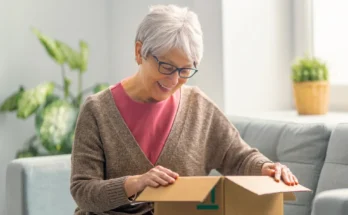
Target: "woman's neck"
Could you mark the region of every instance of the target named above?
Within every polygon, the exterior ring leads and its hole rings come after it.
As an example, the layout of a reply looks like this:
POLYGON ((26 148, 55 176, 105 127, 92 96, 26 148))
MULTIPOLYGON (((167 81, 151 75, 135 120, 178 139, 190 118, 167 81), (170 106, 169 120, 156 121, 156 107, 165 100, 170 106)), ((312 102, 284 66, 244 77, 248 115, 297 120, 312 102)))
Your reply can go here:
POLYGON ((122 85, 125 91, 128 95, 129 97, 135 101, 144 103, 148 103, 157 102, 150 96, 149 96, 147 91, 144 86, 141 80, 140 74, 138 73, 135 74, 135 75, 128 78, 123 81, 122 80, 122 85))

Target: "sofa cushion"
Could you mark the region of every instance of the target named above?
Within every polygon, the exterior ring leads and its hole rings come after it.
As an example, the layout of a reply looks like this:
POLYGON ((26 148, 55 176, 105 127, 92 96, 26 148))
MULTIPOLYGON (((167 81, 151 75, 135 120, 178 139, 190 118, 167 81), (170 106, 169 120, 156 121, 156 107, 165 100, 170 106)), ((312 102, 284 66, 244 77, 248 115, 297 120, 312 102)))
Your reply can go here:
POLYGON ((332 132, 329 142, 326 157, 320 177, 317 189, 317 193, 328 190, 342 188, 348 188, 348 124, 338 124, 336 128, 332 132))
POLYGON ((300 183, 314 192, 296 193, 297 200, 293 202, 286 202, 284 209, 284 215, 309 215, 311 210, 311 205, 315 192, 317 186, 318 180, 324 161, 331 130, 323 124, 295 123, 267 120, 233 116, 229 118, 231 122, 239 131, 243 139, 251 146, 257 148, 266 156, 274 162, 280 162, 285 165, 287 165, 298 178, 300 183))
POLYGON ((8 215, 44 215, 48 214, 52 215, 65 214, 73 214, 76 207, 76 205, 70 194, 70 155, 59 155, 53 156, 16 159, 10 163, 7 169, 6 180, 7 198, 7 211, 8 215))

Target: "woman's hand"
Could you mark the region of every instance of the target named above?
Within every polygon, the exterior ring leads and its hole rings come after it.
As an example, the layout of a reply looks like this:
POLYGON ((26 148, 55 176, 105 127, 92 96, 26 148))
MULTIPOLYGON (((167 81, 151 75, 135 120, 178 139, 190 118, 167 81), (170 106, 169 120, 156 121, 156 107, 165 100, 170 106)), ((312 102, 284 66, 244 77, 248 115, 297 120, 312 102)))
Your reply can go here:
POLYGON ((142 175, 131 176, 126 179, 125 184, 125 190, 126 192, 128 197, 130 197, 146 188, 148 186, 152 187, 165 186, 174 183, 176 179, 180 176, 176 173, 168 169, 161 166, 156 166, 144 174, 142 175))
POLYGON ((294 175, 293 174, 288 167, 279 163, 265 163, 262 167, 262 175, 264 175, 274 177, 278 183, 281 178, 285 183, 285 184, 293 186, 299 184, 297 177, 294 175))
POLYGON ((150 170, 146 173, 140 176, 138 180, 138 187, 139 191, 143 190, 144 188, 148 186, 152 187, 165 186, 174 183, 176 179, 177 179, 179 175, 169 169, 165 168, 161 166, 156 166, 150 170))

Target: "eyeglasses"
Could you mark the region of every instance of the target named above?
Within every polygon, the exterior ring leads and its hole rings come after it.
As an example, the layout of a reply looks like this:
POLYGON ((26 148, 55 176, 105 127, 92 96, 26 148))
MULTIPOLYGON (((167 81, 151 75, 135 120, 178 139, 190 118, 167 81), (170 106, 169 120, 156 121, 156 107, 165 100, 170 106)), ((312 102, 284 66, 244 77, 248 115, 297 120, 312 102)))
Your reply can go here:
POLYGON ((194 68, 179 68, 175 66, 165 62, 159 61, 157 57, 152 55, 154 57, 158 64, 158 71, 163 74, 168 75, 170 75, 178 71, 179 75, 179 77, 184 78, 191 78, 198 70, 194 68))

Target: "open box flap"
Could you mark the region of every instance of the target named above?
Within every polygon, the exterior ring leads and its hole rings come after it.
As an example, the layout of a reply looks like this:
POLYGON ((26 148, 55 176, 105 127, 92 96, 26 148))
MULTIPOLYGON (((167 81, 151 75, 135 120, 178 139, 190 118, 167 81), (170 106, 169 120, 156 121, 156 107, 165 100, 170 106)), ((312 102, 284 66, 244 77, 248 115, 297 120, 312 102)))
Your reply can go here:
POLYGON ((294 193, 292 192, 285 192, 284 191, 283 196, 284 201, 295 201, 296 199, 296 197, 294 193))
POLYGON ((311 190, 301 185, 290 186, 285 184, 283 181, 277 182, 272 177, 266 176, 228 176, 226 178, 236 184, 237 184, 245 189, 258 195, 263 195, 277 193, 284 193, 284 199, 287 200, 295 200, 294 192, 306 192, 311 191, 311 190))
POLYGON ((148 187, 144 189, 144 190, 136 199, 136 201, 149 202, 173 202, 177 201, 188 202, 203 202, 210 192, 215 186, 219 181, 222 178, 218 176, 210 176, 208 177, 179 177, 173 184, 166 186, 161 186, 157 188, 148 187))

